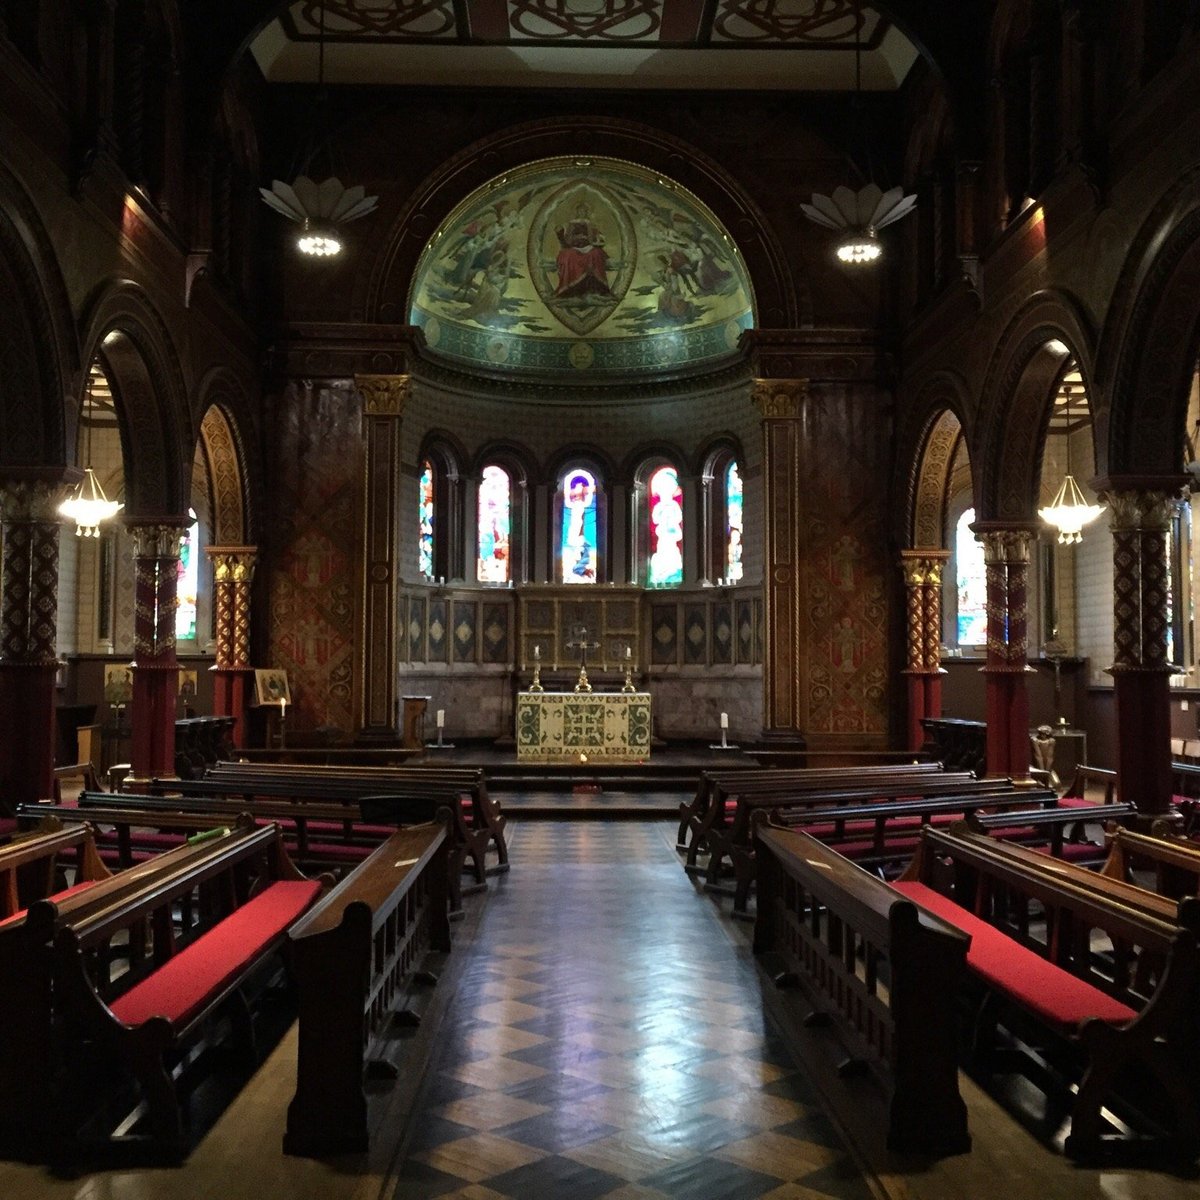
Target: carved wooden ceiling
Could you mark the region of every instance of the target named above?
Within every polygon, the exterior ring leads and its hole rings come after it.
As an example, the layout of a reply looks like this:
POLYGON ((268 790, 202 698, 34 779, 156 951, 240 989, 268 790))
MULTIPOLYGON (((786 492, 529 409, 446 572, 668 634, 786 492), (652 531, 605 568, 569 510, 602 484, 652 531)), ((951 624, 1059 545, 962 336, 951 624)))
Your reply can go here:
POLYGON ((476 85, 767 88, 850 91, 855 85, 855 49, 861 52, 863 88, 890 91, 900 85, 918 55, 915 46, 890 20, 859 0, 296 0, 260 31, 251 48, 269 82, 312 81, 324 22, 325 76, 331 82, 476 85))

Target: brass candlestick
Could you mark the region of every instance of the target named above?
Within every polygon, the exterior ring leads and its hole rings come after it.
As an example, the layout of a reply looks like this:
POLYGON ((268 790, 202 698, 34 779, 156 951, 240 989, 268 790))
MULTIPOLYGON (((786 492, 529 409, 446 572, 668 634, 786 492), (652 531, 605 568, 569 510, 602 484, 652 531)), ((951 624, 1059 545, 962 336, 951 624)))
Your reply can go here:
POLYGON ((593 690, 588 679, 585 665, 581 663, 579 675, 577 682, 573 690, 577 693, 583 692, 588 694, 593 690))
POLYGON ((634 693, 636 689, 632 679, 632 666, 631 647, 627 646, 625 653, 625 678, 622 690, 623 693, 634 693))
POLYGON ((529 687, 530 692, 540 693, 544 690, 540 680, 540 646, 535 644, 534 653, 534 668, 532 680, 529 687))

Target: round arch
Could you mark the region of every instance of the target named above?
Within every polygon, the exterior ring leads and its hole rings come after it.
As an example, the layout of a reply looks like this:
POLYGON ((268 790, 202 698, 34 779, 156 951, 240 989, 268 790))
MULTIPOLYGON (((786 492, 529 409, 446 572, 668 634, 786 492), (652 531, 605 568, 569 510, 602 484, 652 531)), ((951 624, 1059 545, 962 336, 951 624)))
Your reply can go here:
POLYGON ((244 546, 252 543, 252 510, 247 492, 243 453, 235 422, 221 401, 213 401, 206 410, 201 424, 199 440, 208 469, 213 504, 211 537, 213 545, 244 546))
POLYGON ((0 320, 5 332, 0 342, 0 464, 13 467, 64 466, 75 456, 66 449, 72 441, 77 420, 82 376, 81 361, 71 305, 54 250, 35 207, 18 179, 0 162, 0 320))
POLYGON ((111 385, 119 420, 126 481, 126 518, 163 517, 187 512, 194 443, 188 423, 187 392, 178 355, 166 325, 141 287, 130 280, 118 280, 102 288, 90 307, 85 325, 86 362, 98 355, 111 385))
POLYGON ((993 352, 984 385, 981 426, 977 440, 979 452, 974 459, 976 473, 977 520, 1025 522, 1037 519, 1042 454, 1051 408, 1054 381, 1068 355, 1073 357, 1084 380, 1090 401, 1097 408, 1103 407, 1093 388, 1095 335, 1081 307, 1066 293, 1048 290, 1036 294, 1012 319, 993 352))
POLYGON ((580 144, 588 146, 588 154, 626 160, 656 171, 687 188, 714 213, 737 243, 756 292, 759 326, 766 328, 793 328, 812 319, 811 297, 799 301, 784 250, 761 210, 722 166, 687 143, 661 131, 636 122, 612 118, 566 117, 524 123, 474 143, 446 161, 416 189, 395 219, 369 272, 364 272, 366 290, 361 300, 368 321, 403 324, 407 319, 406 298, 425 244, 461 201, 502 173, 536 160, 578 154, 580 144))
POLYGON ((1120 276, 1104 330, 1103 344, 1107 349, 1098 362, 1096 372, 1108 401, 1097 427, 1097 468, 1101 476, 1177 476, 1181 474, 1189 389, 1200 350, 1200 167, 1182 176, 1155 207, 1137 235, 1120 276))

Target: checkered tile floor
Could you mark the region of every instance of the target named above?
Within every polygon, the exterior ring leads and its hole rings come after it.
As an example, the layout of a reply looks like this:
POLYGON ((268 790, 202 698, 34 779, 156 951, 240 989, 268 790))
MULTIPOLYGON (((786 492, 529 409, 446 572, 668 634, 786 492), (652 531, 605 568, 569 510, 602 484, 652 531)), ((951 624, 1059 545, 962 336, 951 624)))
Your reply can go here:
POLYGON ((694 890, 678 867, 671 823, 512 823, 512 873, 493 881, 472 940, 455 948, 469 957, 444 1022, 394 1195, 396 1200, 426 1197, 648 1200, 655 1198, 810 1200, 868 1200, 873 1194, 820 1108, 814 1091, 763 1012, 757 976, 747 954, 728 939, 710 902, 694 890))

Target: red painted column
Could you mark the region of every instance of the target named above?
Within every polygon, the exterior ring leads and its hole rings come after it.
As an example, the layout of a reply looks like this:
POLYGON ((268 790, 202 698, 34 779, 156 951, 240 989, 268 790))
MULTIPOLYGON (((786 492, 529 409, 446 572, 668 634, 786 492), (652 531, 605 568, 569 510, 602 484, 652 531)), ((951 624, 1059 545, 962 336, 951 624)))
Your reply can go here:
POLYGON ((901 551, 901 568, 904 572, 906 591, 906 675, 908 683, 908 709, 907 742, 909 749, 918 750, 925 743, 925 732, 920 722, 923 717, 941 716, 941 682, 944 672, 940 665, 941 631, 941 592, 943 567, 949 551, 915 549, 901 551))
POLYGON ((165 522, 130 525, 135 544, 135 609, 131 749, 132 771, 128 782, 136 786, 152 778, 174 776, 174 731, 178 685, 175 627, 180 543, 190 523, 183 519, 178 524, 165 522))
POLYGON ((1169 812, 1171 795, 1169 678, 1172 672, 1166 656, 1167 606, 1167 531, 1176 500, 1175 490, 1126 490, 1114 488, 1103 493, 1111 509, 1114 563, 1114 662, 1110 672, 1114 678, 1117 726, 1117 790, 1121 800, 1134 803, 1140 813, 1155 815, 1169 812))
POLYGON ((250 619, 250 588, 256 563, 257 547, 209 547, 206 551, 214 566, 214 606, 216 618, 216 662, 212 668, 214 689, 213 714, 235 717, 232 744, 241 749, 246 743, 245 714, 253 669, 250 664, 249 641, 250 619))
POLYGON ((9 479, 0 485, 0 518, 3 522, 3 549, 0 561, 0 807, 11 814, 16 805, 52 797, 55 748, 55 679, 57 668, 57 599, 60 521, 56 510, 64 495, 60 471, 58 479, 9 479))
POLYGON ((997 526, 978 521, 973 528, 984 546, 987 581, 987 662, 983 669, 986 680, 987 774, 1028 781, 1030 760, 1027 643, 1027 597, 1030 550, 1035 533, 1032 527, 997 526))

